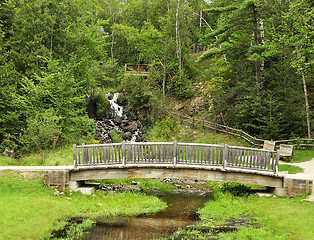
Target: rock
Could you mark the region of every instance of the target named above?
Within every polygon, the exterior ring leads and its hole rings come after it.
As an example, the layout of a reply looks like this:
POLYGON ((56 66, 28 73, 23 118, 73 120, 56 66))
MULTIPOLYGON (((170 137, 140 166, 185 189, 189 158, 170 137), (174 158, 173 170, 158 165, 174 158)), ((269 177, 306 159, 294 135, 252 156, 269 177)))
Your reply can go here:
POLYGON ((138 127, 136 122, 131 122, 130 124, 126 129, 132 132, 136 131, 138 127))
POLYGON ((132 137, 132 133, 130 132, 124 132, 126 133, 122 133, 122 136, 123 140, 130 140, 132 137))
POLYGON ((6 149, 5 150, 3 153, 4 156, 6 157, 15 158, 15 154, 14 150, 10 150, 6 149))
POLYGON ((118 116, 114 118, 114 122, 118 124, 121 124, 122 122, 122 117, 121 117, 118 116))

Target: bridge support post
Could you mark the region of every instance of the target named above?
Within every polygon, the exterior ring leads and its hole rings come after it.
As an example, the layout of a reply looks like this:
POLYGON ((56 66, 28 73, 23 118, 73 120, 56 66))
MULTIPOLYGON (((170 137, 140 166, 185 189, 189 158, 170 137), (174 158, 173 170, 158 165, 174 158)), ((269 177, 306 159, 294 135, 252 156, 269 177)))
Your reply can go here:
POLYGON ((173 146, 174 148, 173 153, 174 153, 173 160, 173 164, 175 168, 177 165, 177 141, 174 141, 173 146))

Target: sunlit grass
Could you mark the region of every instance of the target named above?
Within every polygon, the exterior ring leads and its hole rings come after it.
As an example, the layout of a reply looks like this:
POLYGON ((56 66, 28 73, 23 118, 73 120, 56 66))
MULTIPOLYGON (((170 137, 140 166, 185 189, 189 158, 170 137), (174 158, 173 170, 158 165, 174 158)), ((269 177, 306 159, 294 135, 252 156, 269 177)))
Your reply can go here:
POLYGON ((278 168, 279 172, 288 171, 288 174, 292 174, 301 173, 305 171, 301 168, 297 166, 288 165, 284 164, 279 164, 278 168))
POLYGON ((309 149, 311 150, 294 150, 293 157, 293 162, 303 162, 311 160, 314 158, 314 149, 309 149))
POLYGON ((53 193, 54 190, 43 185, 42 179, 37 179, 26 180, 17 174, 8 173, 0 176, 0 240, 15 239, 42 239, 49 236, 52 230, 57 230, 63 227, 67 219, 71 219, 77 217, 101 220, 113 216, 132 216, 155 213, 166 208, 166 204, 156 197, 146 195, 139 193, 134 194, 129 192, 121 193, 107 194, 103 192, 97 192, 96 194, 87 196, 79 193, 67 191, 65 195, 55 196, 53 193))

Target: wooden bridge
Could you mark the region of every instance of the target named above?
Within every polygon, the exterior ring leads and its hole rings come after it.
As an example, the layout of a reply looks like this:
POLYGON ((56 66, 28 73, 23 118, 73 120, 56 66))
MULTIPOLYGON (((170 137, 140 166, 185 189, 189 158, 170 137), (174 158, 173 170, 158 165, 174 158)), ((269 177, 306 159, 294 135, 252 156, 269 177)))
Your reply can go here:
MULTIPOLYGON (((223 181, 227 181, 252 184, 256 184, 266 186, 270 189, 276 190, 276 194, 285 195, 286 181, 284 176, 278 174, 279 152, 269 150, 223 145, 170 142, 156 142, 130 143, 124 142, 123 143, 88 145, 73 145, 74 159, 73 169, 70 173, 69 180, 69 184, 70 188, 75 189, 79 187, 79 183, 86 180, 99 179, 126 178, 168 178, 223 181)), ((308 182, 308 189, 310 189, 311 182, 308 182)))

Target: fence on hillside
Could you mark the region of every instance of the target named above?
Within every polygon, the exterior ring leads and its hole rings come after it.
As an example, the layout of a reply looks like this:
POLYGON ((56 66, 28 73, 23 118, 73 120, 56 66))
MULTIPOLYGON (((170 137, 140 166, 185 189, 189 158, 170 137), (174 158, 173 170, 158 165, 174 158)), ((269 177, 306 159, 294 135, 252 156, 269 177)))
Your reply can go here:
POLYGON ((163 166, 169 164, 174 167, 181 166, 199 165, 204 166, 215 166, 225 168, 235 168, 248 169, 262 171, 268 171, 278 173, 279 152, 268 150, 224 145, 210 144, 183 143, 175 142, 134 142, 136 143, 122 142, 124 143, 81 145, 73 145, 74 168, 81 166, 98 166, 112 164, 118 164, 122 166, 131 165, 151 164, 163 166))
MULTIPOLYGON (((174 113, 171 114, 175 114, 178 118, 180 123, 182 124, 185 122, 193 125, 193 127, 198 126, 200 126, 204 128, 208 128, 213 130, 216 132, 222 132, 231 135, 239 137, 244 140, 251 144, 255 147, 263 147, 265 141, 271 141, 254 137, 247 133, 242 130, 237 129, 227 126, 223 125, 213 122, 199 119, 182 115, 174 113)), ((295 139, 283 140, 279 140, 273 141, 276 145, 280 143, 286 143, 297 146, 306 147, 313 147, 314 145, 314 139, 301 138, 297 138, 295 139)))

